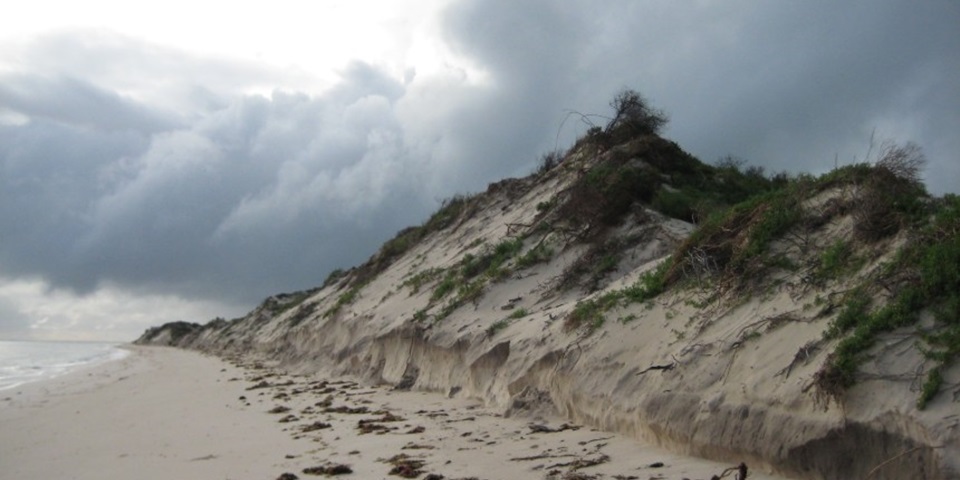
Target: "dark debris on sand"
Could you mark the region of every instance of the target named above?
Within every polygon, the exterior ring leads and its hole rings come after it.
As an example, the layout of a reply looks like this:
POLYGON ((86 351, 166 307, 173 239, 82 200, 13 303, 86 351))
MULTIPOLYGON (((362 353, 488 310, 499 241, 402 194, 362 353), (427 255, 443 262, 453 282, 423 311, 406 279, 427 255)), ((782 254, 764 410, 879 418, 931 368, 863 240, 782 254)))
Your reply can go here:
POLYGON ((301 426, 299 430, 303 433, 306 433, 319 430, 330 428, 333 426, 329 423, 322 422, 316 421, 311 424, 301 426))
POLYGON ((382 413, 382 416, 378 418, 366 419, 362 419, 358 421, 357 427, 361 434, 372 433, 383 434, 395 429, 382 424, 384 423, 405 421, 404 419, 389 412, 375 412, 378 413, 382 413))
POLYGON ((397 454, 384 462, 393 466, 388 473, 391 475, 399 476, 403 478, 415 478, 423 473, 422 468, 425 464, 425 462, 421 460, 413 458, 405 454, 397 454))
POLYGON ((556 428, 552 428, 545 425, 534 424, 528 425, 532 433, 555 433, 562 432, 568 430, 577 430, 581 427, 565 423, 556 428))
POLYGON ((324 413, 353 414, 366 414, 370 413, 370 409, 364 406, 358 407, 338 406, 340 407, 329 407, 324 410, 324 413))
POLYGON ((328 463, 320 466, 310 467, 303 470, 303 474, 316 475, 321 475, 330 476, 354 473, 352 469, 349 465, 343 464, 336 464, 328 463))

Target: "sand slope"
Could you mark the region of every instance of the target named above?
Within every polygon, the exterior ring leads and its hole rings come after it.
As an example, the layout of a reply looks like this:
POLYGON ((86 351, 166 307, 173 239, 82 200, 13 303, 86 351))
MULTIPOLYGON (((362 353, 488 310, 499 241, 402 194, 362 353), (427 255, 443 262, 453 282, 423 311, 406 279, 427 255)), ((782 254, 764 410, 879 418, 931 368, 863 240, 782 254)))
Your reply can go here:
MULTIPOLYGON (((881 335, 865 355, 858 384, 836 399, 818 393, 815 379, 839 342, 823 336, 842 308, 844 293, 884 265, 910 237, 899 233, 855 252, 862 259, 855 273, 826 280, 814 278, 823 251, 850 234, 854 221, 848 209, 829 207, 851 204, 853 188, 829 188, 803 201, 803 224, 770 243, 769 265, 756 279, 716 275, 709 260, 684 274, 686 282, 653 298, 615 308, 573 327, 569 322, 577 308, 638 281, 678 249, 694 227, 636 205, 624 221, 608 229, 601 240, 585 241, 562 207, 572 188, 595 166, 618 155, 640 165, 649 138, 605 150, 576 149, 559 166, 543 175, 497 182, 467 202, 452 221, 419 237, 400 234, 365 264, 315 290, 273 297, 243 318, 197 326, 169 326, 149 331, 139 341, 151 344, 172 344, 218 354, 270 359, 291 372, 337 376, 349 374, 373 383, 399 384, 483 403, 494 411, 520 417, 555 414, 572 422, 619 433, 682 453, 801 478, 957 478, 960 469, 960 364, 943 369, 944 389, 922 411, 917 409, 918 388, 932 363, 914 346, 921 336, 917 329, 903 329, 881 335), (463 273, 508 244, 520 241, 520 250, 504 264, 476 276, 463 273), (545 245, 552 251, 544 262, 521 265, 520 258, 545 245), (621 246, 613 253, 595 250, 604 242, 621 246)), ((725 242, 744 243, 749 229, 728 231, 725 242)))

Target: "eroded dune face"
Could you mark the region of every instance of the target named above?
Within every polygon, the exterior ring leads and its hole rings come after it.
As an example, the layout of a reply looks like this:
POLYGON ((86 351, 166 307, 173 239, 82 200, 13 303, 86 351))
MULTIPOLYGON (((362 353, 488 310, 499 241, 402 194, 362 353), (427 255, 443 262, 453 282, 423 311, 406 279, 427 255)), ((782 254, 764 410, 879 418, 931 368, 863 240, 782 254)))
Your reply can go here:
MULTIPOLYGON (((917 386, 932 363, 916 345, 920 328, 906 327, 876 336, 858 358, 856 382, 841 388, 828 380, 843 334, 829 333, 845 309, 848 291, 872 284, 915 234, 905 230, 878 241, 859 242, 855 234, 858 184, 820 182, 735 209, 716 226, 704 221, 699 228, 651 209, 632 191, 653 174, 660 192, 680 191, 669 186, 683 173, 662 166, 688 160, 676 145, 650 135, 610 148, 581 144, 551 169, 524 178, 493 183, 485 193, 452 200, 423 225, 400 233, 362 266, 330 278, 326 285, 314 290, 272 297, 244 318, 205 325, 177 325, 149 330, 139 342, 170 344, 224 354, 256 354, 294 372, 350 373, 373 381, 479 399, 511 415, 558 414, 584 424, 649 440, 680 452, 719 460, 744 459, 753 467, 803 478, 947 478, 958 476, 958 406, 951 391, 939 392, 919 411, 917 386), (833 258, 839 270, 828 270, 824 259, 833 258)), ((956 385, 960 375, 956 366, 941 370, 947 385, 956 385)), ((878 303, 891 296, 875 285, 865 292, 878 303)))

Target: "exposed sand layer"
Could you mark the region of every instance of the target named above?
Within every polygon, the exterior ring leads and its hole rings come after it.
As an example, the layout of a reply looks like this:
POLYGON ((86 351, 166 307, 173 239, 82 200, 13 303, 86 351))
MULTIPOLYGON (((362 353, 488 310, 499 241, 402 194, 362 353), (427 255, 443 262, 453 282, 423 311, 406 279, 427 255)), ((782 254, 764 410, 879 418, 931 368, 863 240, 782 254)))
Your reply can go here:
MULTIPOLYGON (((259 365, 240 366, 194 352, 158 347, 135 347, 134 354, 122 360, 0 393, 0 478, 147 479, 193 478, 242 479, 275 479, 288 472, 300 478, 313 478, 306 470, 333 472, 350 468, 343 478, 448 478, 510 479, 525 478, 708 479, 736 466, 676 455, 631 439, 549 419, 530 420, 506 418, 470 400, 429 393, 397 391, 390 387, 363 385, 352 380, 289 376, 259 365)), ((750 471, 750 479, 779 478, 750 471)), ((735 478, 736 470, 728 470, 726 478, 735 478)))

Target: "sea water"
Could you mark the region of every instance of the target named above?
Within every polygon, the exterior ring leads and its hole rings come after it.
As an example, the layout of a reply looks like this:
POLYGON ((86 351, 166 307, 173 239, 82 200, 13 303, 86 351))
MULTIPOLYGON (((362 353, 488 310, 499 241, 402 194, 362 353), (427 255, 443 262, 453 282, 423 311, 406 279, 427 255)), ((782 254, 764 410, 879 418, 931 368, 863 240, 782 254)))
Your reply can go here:
POLYGON ((30 341, 0 341, 0 390, 14 388, 25 383, 51 378, 79 368, 122 358, 127 355, 128 351, 118 348, 119 344, 102 342, 52 342, 30 341))

